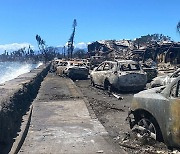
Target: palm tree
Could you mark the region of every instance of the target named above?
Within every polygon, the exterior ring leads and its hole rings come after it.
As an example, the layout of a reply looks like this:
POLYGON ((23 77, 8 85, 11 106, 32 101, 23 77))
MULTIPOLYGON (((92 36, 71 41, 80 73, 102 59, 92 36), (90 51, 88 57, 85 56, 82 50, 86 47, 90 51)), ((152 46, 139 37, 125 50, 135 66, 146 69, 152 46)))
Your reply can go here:
POLYGON ((180 20, 177 25, 177 31, 180 35, 180 20))

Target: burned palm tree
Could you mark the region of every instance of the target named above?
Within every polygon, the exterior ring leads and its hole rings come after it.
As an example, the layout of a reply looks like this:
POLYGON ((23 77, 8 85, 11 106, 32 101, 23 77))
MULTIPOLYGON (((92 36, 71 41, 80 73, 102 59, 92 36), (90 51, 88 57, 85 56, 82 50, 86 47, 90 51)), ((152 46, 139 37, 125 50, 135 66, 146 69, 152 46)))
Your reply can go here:
POLYGON ((45 50, 46 45, 44 40, 38 35, 36 35, 36 39, 38 44, 38 47, 40 51, 44 52, 45 50))
POLYGON ((180 20, 177 25, 177 31, 180 35, 180 20))
POLYGON ((36 39, 38 44, 38 47, 41 53, 44 57, 45 63, 48 59, 47 54, 46 44, 44 40, 38 35, 36 35, 36 39))
POLYGON ((72 57, 73 52, 74 48, 74 44, 73 46, 74 41, 74 37, 77 24, 76 19, 74 19, 73 24, 73 31, 71 35, 69 40, 68 41, 68 58, 70 56, 71 59, 72 57))

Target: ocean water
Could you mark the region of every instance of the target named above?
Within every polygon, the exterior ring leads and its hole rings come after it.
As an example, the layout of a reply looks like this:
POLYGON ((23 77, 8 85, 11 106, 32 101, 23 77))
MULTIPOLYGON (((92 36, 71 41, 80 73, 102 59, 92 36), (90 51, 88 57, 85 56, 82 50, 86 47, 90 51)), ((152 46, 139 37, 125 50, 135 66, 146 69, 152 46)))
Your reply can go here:
POLYGON ((40 62, 36 64, 27 63, 23 62, 0 62, 0 84, 4 83, 5 82, 13 79, 17 77, 22 74, 30 72, 32 69, 37 68, 41 65, 42 65, 42 62, 40 62))

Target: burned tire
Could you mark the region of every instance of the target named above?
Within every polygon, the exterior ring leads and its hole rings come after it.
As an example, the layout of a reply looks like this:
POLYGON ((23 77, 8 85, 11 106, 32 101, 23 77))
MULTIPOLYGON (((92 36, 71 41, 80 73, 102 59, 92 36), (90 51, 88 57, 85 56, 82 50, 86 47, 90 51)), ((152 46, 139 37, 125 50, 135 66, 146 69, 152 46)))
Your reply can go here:
POLYGON ((146 118, 142 118, 138 123, 138 126, 141 127, 142 127, 142 129, 140 133, 140 135, 142 135, 143 137, 144 133, 147 133, 148 132, 150 136, 151 137, 156 140, 157 138, 157 131, 155 126, 152 121, 146 118))
POLYGON ((159 141, 163 141, 163 139, 161 131, 159 126, 155 119, 152 116, 148 115, 144 115, 143 113, 143 116, 141 115, 138 121, 136 126, 133 128, 131 129, 136 130, 134 129, 138 130, 138 134, 142 137, 146 135, 147 135, 155 140, 159 141))

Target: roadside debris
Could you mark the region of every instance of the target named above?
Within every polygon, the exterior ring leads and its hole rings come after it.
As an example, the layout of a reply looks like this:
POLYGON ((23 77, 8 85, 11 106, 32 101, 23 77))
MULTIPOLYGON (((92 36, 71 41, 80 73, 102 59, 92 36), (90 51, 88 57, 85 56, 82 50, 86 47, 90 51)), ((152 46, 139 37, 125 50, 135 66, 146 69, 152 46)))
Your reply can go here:
POLYGON ((104 151, 102 150, 100 150, 95 153, 104 153, 104 151))
POLYGON ((119 100, 122 100, 124 98, 122 97, 117 94, 113 93, 111 94, 119 100))

